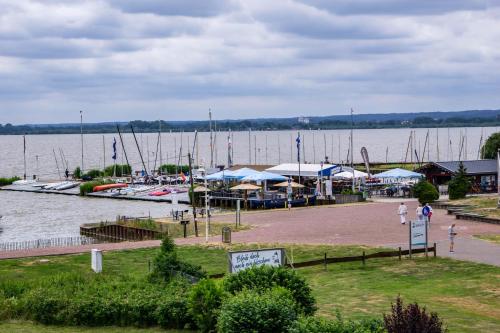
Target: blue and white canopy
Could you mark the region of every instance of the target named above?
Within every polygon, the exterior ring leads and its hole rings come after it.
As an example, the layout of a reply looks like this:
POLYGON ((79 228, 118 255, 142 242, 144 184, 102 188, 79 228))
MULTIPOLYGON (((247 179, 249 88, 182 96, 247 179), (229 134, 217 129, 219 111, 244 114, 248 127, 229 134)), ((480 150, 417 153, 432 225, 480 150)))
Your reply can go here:
POLYGON ((242 168, 234 171, 230 170, 224 170, 207 176, 206 179, 210 181, 232 180, 238 180, 250 175, 254 174, 259 173, 258 171, 248 168, 242 168))
POLYGON ((255 182, 264 181, 286 181, 288 178, 284 176, 264 171, 260 172, 249 175, 241 179, 241 181, 257 181, 255 182))
POLYGON ((395 168, 378 174, 373 175, 373 178, 391 178, 395 179, 412 178, 419 178, 423 177, 423 175, 419 173, 399 168, 395 168))

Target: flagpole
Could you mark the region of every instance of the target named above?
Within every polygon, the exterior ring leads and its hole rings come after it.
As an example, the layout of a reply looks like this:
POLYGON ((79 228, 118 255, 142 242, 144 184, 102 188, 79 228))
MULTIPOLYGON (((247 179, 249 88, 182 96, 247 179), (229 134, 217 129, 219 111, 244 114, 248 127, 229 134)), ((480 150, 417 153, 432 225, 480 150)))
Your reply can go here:
POLYGON ((301 184, 301 176, 300 159, 300 132, 298 132, 298 135, 296 140, 297 144, 297 151, 298 169, 298 183, 301 184))
POLYGON ((354 124, 353 119, 353 110, 351 107, 351 143, 351 157, 350 159, 352 171, 352 192, 354 195, 355 187, 355 176, 354 172, 353 153, 353 128, 354 124))

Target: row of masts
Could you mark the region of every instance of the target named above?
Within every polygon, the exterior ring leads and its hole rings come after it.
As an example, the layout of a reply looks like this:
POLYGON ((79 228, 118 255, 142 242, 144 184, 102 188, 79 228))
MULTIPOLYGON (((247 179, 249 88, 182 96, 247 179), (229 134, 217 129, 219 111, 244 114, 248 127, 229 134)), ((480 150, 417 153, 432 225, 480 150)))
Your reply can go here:
MULTIPOLYGON (((144 160, 144 142, 141 132, 140 145, 133 127, 131 125, 131 130, 139 155, 143 170, 148 176, 148 171, 156 170, 166 161, 173 160, 178 169, 183 163, 189 152, 189 147, 191 147, 190 155, 194 164, 198 166, 205 164, 199 157, 199 136, 197 131, 194 132, 194 139, 191 146, 189 134, 187 138, 188 150, 183 146, 184 140, 184 132, 180 132, 180 145, 177 144, 177 137, 173 137, 174 149, 174 154, 169 158, 167 151, 165 160, 163 150, 161 120, 159 124, 155 151, 151 152, 149 148, 149 135, 146 139, 147 160, 144 160), (152 156, 154 156, 152 170, 150 164, 152 156)), ((428 129, 422 144, 417 138, 415 130, 411 130, 408 139, 407 147, 401 162, 419 165, 426 161, 430 161, 431 142, 431 133, 428 129)), ((257 134, 252 133, 252 129, 248 129, 248 164, 269 164, 268 133, 264 134, 264 148, 257 146, 257 134)), ((467 160, 469 157, 467 129, 461 130, 457 152, 454 152, 449 127, 447 131, 446 159, 451 160, 455 157, 454 153, 458 153, 458 160, 467 160)), ((217 124, 212 118, 212 112, 209 108, 210 150, 210 164, 205 165, 213 168, 219 166, 217 138, 221 135, 221 131, 217 129, 217 124)), ((341 160, 341 137, 338 133, 338 163, 352 166, 354 162, 353 151, 353 127, 348 138, 348 148, 345 160, 341 160)), ((58 174, 61 179, 61 170, 69 170, 69 164, 63 150, 59 147, 58 154, 54 148, 53 153, 58 174)), ((225 166, 230 167, 234 164, 234 133, 228 129, 226 138, 227 142, 227 158, 225 166)), ((334 134, 331 134, 330 154, 327 153, 328 149, 327 134, 323 132, 323 155, 319 162, 330 162, 327 155, 334 156, 334 134)), ((84 157, 83 114, 80 110, 81 130, 81 171, 84 172, 84 157)), ((439 138, 439 128, 436 128, 435 138, 436 160, 439 161, 444 152, 440 151, 439 138)), ((121 159, 125 158, 128 165, 130 165, 119 125, 117 129, 122 150, 121 159)), ((316 138, 316 132, 312 129, 312 163, 316 163, 317 159, 316 138)), ((290 133, 290 162, 296 161, 297 153, 294 148, 294 136, 290 133)), ((301 136, 301 163, 307 163, 305 137, 301 136)), ((278 133, 276 138, 277 142, 278 163, 282 163, 281 137, 278 133)), ((102 138, 103 162, 103 168, 106 169, 106 143, 104 134, 102 138)), ((26 137, 23 135, 24 167, 24 177, 26 180, 26 137)), ((476 159, 481 157, 481 150, 484 140, 482 128, 476 159)), ((387 146, 385 152, 385 162, 388 163, 389 147, 387 146)), ((36 155, 38 173, 38 154, 37 157, 36 155)))

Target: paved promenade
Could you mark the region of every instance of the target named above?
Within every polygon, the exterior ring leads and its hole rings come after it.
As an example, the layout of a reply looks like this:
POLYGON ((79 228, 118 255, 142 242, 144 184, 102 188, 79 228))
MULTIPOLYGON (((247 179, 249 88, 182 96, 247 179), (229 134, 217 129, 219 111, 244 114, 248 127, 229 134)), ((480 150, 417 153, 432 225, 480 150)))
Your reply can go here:
MULTIPOLYGON (((285 210, 256 211, 242 214, 242 223, 252 225, 253 229, 231 234, 234 243, 291 243, 345 245, 350 244, 374 246, 402 247, 407 249, 408 239, 408 225, 401 225, 396 213, 399 202, 378 202, 365 204, 326 206, 285 210)), ((447 255, 447 228, 453 222, 457 223, 458 239, 454 258, 497 264, 500 257, 500 246, 471 238, 472 235, 493 233, 500 234, 500 226, 469 221, 455 220, 454 216, 447 215, 445 210, 435 209, 429 234, 429 243, 438 243, 438 255, 447 255)), ((92 248, 99 248, 106 251, 113 250, 153 247, 160 245, 160 241, 143 241, 93 245, 63 248, 54 248, 12 252, 0 252, 0 258, 49 255, 88 252, 92 248)), ((186 244, 205 243, 205 238, 176 239, 177 244, 186 244)), ((213 221, 224 222, 234 222, 234 214, 214 216, 213 221)), ((409 218, 414 218, 417 202, 408 200, 409 218)), ((220 242, 220 235, 209 239, 211 243, 220 242)))

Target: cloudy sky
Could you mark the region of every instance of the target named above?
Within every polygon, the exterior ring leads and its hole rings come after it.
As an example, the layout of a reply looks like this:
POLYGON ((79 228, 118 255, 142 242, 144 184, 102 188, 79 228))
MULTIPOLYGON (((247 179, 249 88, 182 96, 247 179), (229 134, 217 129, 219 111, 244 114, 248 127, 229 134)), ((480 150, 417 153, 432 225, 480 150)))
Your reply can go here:
POLYGON ((139 0, 61 1, 0 0, 0 123, 34 123, 79 122, 79 110, 83 110, 87 122, 144 119, 205 119, 210 107, 217 119, 311 115, 346 114, 352 106, 357 113, 457 110, 500 107, 500 0, 272 0, 139 0))

